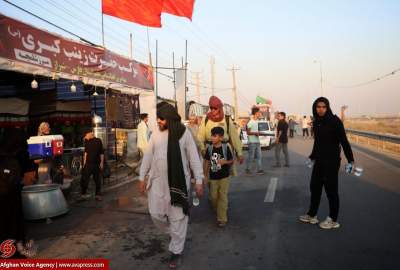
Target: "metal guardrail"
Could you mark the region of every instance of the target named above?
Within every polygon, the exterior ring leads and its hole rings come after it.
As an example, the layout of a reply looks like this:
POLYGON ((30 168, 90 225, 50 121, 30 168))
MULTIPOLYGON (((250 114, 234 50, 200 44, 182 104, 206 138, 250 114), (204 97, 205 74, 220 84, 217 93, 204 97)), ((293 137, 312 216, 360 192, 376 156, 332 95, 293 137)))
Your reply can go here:
POLYGON ((352 134, 360 136, 378 140, 388 142, 394 143, 396 144, 400 144, 400 136, 390 135, 386 135, 372 132, 362 131, 350 129, 346 129, 346 132, 352 134))

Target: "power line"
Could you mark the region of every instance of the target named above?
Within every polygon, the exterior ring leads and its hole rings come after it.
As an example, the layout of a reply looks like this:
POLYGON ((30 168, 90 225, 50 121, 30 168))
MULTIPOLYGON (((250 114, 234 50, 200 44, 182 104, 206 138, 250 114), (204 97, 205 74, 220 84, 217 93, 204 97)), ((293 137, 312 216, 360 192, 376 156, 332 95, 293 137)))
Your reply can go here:
POLYGON ((45 22, 67 33, 78 38, 82 41, 87 43, 93 46, 99 46, 74 33, 68 30, 53 23, 23 8, 7 0, 2 0, 5 2, 15 7, 20 10, 25 12, 36 18, 45 22))
MULTIPOLYGON (((82 14, 83 14, 85 19, 82 19, 84 20, 86 25, 90 26, 100 33, 101 28, 91 22, 93 21, 86 18, 92 18, 94 22, 98 19, 93 16, 89 15, 84 12, 71 2, 72 3, 69 3, 70 6, 75 8, 76 10, 72 11, 68 9, 63 5, 60 4, 63 2, 59 2, 55 3, 54 1, 48 0, 44 0, 56 8, 64 12, 74 19, 76 19, 76 15, 75 15, 71 12, 75 12, 78 11, 82 14)), ((111 40, 118 40, 122 43, 127 43, 121 36, 116 33, 110 36, 114 38, 111 40)), ((117 43, 113 43, 116 44, 113 46, 117 47, 122 50, 126 52, 128 50, 125 48, 121 49, 122 48, 120 45, 116 45, 117 43)), ((145 54, 144 55, 145 57, 146 53, 141 50, 137 50, 140 51, 145 54)))
MULTIPOLYGON (((169 75, 159 71, 157 71, 158 74, 167 78, 171 80, 172 81, 174 79, 173 76, 169 75)), ((232 88, 214 88, 219 91, 223 91, 232 90, 232 88)), ((210 89, 212 88, 199 84, 200 88, 206 89, 210 89)), ((196 86, 196 83, 191 82, 187 82, 187 85, 196 86)))
POLYGON ((395 75, 398 72, 400 72, 400 68, 397 69, 389 73, 383 75, 372 80, 371 80, 364 82, 356 84, 344 86, 337 86, 332 84, 328 82, 329 85, 335 88, 354 88, 363 86, 368 85, 375 82, 379 81, 388 77, 391 76, 395 75))

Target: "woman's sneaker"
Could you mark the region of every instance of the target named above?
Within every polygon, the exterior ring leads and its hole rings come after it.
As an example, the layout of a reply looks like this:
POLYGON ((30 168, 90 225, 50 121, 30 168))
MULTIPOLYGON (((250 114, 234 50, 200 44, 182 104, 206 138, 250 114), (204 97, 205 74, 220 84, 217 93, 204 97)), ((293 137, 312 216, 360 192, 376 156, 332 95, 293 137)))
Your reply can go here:
POLYGON ((316 224, 319 222, 319 221, 316 216, 312 217, 310 215, 306 214, 307 215, 303 215, 299 217, 299 220, 305 223, 316 224))
POLYGON ((327 217, 324 222, 319 223, 320 228, 325 229, 336 229, 340 227, 340 224, 339 223, 334 221, 329 217, 327 217))

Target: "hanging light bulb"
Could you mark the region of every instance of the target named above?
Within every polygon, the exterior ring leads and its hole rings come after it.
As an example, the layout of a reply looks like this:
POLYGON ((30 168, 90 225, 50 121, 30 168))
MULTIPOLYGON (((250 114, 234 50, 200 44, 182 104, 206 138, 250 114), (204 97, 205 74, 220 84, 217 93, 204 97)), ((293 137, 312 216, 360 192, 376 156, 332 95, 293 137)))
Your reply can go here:
POLYGON ((73 82, 70 88, 71 92, 75 93, 77 89, 76 88, 75 84, 73 82))
POLYGON ((93 96, 98 96, 98 94, 96 90, 97 86, 96 88, 96 85, 94 91, 93 96))
POLYGON ((38 87, 38 83, 34 78, 33 81, 31 83, 31 88, 33 89, 37 89, 38 87))

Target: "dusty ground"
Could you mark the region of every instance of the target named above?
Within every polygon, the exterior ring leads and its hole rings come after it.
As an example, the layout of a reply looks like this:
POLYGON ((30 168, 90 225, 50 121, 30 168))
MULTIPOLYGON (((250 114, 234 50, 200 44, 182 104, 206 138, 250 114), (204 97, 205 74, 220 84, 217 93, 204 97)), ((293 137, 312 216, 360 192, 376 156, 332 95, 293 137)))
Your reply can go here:
POLYGON ((352 118, 346 119, 345 123, 345 127, 351 129, 357 130, 374 132, 378 133, 387 134, 400 135, 400 117, 395 117, 391 118, 352 118))

